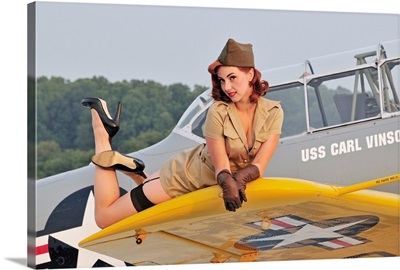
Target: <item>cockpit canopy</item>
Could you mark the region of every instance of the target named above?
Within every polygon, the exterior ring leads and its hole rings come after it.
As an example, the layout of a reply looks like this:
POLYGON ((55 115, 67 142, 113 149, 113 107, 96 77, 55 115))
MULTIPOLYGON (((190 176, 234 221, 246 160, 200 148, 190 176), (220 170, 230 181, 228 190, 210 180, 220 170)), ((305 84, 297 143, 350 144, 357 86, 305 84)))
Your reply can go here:
MULTIPOLYGON (((400 65, 399 40, 382 43, 375 47, 369 47, 328 56, 307 60, 302 64, 295 65, 271 70, 263 71, 263 76, 270 84, 270 89, 264 98, 281 101, 285 114, 281 138, 307 133, 310 133, 378 118, 386 118, 400 115, 399 89, 400 85, 400 65)), ((210 90, 208 90, 196 98, 181 118, 174 131, 186 136, 191 136, 195 141, 203 142, 204 138, 202 130, 207 111, 212 101, 210 90)))

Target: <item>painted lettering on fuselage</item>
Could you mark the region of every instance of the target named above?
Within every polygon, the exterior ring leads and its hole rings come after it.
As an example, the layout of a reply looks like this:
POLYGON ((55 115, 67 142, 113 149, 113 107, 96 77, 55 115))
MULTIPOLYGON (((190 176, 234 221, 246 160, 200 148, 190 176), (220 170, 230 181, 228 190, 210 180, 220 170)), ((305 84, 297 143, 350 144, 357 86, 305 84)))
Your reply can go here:
POLYGON ((400 143, 400 130, 396 130, 394 131, 384 132, 376 134, 369 135, 364 138, 359 138, 351 139, 335 142, 327 146, 323 145, 307 148, 301 150, 301 159, 303 162, 314 161, 312 160, 322 159, 328 156, 336 157, 347 154, 385 146, 400 143))

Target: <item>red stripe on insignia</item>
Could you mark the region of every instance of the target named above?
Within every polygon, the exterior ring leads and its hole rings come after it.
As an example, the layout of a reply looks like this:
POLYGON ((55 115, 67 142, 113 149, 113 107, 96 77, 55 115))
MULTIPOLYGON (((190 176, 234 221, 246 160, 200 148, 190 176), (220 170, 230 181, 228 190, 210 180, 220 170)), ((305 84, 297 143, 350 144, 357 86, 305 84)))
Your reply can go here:
POLYGON ((36 247, 36 255, 40 255, 46 253, 48 253, 48 245, 42 245, 44 246, 40 246, 36 247))
POLYGON ((275 219, 276 220, 272 220, 271 223, 277 226, 279 226, 285 228, 293 227, 293 225, 283 222, 279 220, 275 219))
POLYGON ((347 242, 342 241, 338 239, 334 240, 331 240, 331 242, 336 244, 339 245, 346 247, 350 246, 354 246, 353 245, 347 242))

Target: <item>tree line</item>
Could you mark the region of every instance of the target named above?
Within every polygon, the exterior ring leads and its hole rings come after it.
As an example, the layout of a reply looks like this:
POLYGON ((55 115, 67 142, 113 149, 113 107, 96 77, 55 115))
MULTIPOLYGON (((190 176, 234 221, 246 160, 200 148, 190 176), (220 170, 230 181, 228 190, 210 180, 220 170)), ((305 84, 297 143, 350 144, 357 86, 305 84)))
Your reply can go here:
POLYGON ((196 97, 207 89, 207 87, 196 85, 192 89, 186 85, 178 83, 170 85, 163 85, 154 81, 137 80, 110 82, 104 77, 85 78, 72 81, 67 80, 61 77, 40 77, 35 81, 27 81, 35 87, 28 87, 28 102, 35 102, 36 112, 28 111, 28 130, 35 130, 36 139, 28 133, 28 146, 32 150, 36 146, 36 163, 30 166, 36 165, 36 178, 39 179, 59 173, 87 165, 94 153, 94 141, 91 123, 91 116, 90 111, 82 106, 80 102, 84 97, 98 97, 106 101, 110 114, 114 116, 117 108, 118 102, 122 101, 122 108, 120 130, 113 140, 113 147, 122 153, 129 153, 151 145, 165 138, 172 130, 185 110, 196 97), (36 117, 32 117, 32 113, 36 113, 36 117))

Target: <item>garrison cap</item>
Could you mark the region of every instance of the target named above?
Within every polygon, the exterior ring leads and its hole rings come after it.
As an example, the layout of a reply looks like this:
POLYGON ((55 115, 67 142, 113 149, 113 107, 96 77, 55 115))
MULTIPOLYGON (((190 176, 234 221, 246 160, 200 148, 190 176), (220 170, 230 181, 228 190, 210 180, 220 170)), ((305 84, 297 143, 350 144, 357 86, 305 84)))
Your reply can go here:
POLYGON ((216 74, 216 68, 223 65, 224 66, 248 67, 255 67, 254 62, 254 57, 252 47, 254 46, 251 44, 244 44, 236 42, 234 39, 230 38, 227 42, 225 46, 219 56, 217 60, 212 63, 208 68, 208 71, 212 74, 216 74))

